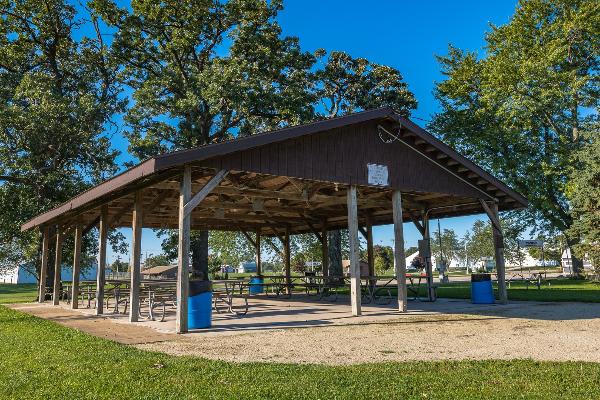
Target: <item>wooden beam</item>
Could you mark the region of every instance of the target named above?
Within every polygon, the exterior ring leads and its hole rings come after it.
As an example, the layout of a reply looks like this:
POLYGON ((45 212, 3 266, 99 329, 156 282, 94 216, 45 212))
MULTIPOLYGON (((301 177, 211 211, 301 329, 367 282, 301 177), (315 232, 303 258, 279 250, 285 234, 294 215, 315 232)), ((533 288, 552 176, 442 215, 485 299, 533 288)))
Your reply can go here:
POLYGON ((175 200, 175 196, 172 195, 176 193, 178 198, 179 193, 173 190, 172 194, 168 195, 162 194, 156 195, 155 199, 151 202, 149 206, 145 207, 144 212, 145 216, 150 216, 154 210, 160 206, 166 200, 175 200))
POLYGON ((359 227, 358 229, 361 234, 366 241, 368 235, 367 231, 364 227, 360 226, 359 227))
POLYGON ((256 242, 248 232, 244 230, 241 230, 241 232, 251 244, 254 247, 256 247, 256 242))
POLYGON ((285 254, 272 242, 271 238, 266 237, 265 240, 265 241, 275 252, 277 254, 283 259, 285 259, 285 254))
POLYGON ((260 198, 277 199, 304 202, 308 200, 301 195, 295 192, 286 192, 274 190, 258 189, 254 189, 231 187, 222 186, 222 187, 215 188, 214 193, 221 194, 239 196, 246 196, 251 198, 255 197, 260 198))
POLYGON ((83 228, 81 224, 77 224, 75 228, 74 247, 73 262, 73 266, 72 270, 73 274, 72 279, 71 307, 73 309, 78 309, 79 300, 78 302, 79 295, 79 285, 80 271, 82 243, 82 234, 83 228))
POLYGON ((357 316, 361 315, 361 299, 360 270, 359 248, 358 231, 358 218, 357 195, 357 187, 353 185, 348 188, 347 195, 348 221, 350 252, 350 264, 351 286, 351 299, 352 315, 357 316))
POLYGON ((290 231, 288 226, 286 226, 284 240, 284 254, 285 274, 286 288, 286 292, 289 296, 291 293, 291 263, 290 240, 290 231))
POLYGON ((99 216, 94 219, 94 220, 84 227, 82 232, 82 236, 84 236, 92 229, 97 225, 98 225, 100 220, 100 216, 99 216))
POLYGON ((104 292, 107 245, 107 239, 109 227, 108 224, 108 207, 106 204, 102 206, 99 224, 99 248, 96 289, 96 314, 99 315, 103 314, 104 292))
POLYGON ((179 208, 179 220, 178 253, 177 290, 176 295, 177 299, 176 322, 176 333, 186 333, 188 330, 188 303, 189 281, 190 235, 190 215, 186 212, 185 207, 189 204, 191 196, 191 166, 185 165, 180 187, 179 208))
POLYGON ((394 253, 396 269, 395 271, 398 288, 397 287, 398 299, 398 308, 400 312, 407 312, 407 297, 406 274, 406 259, 404 247, 403 225, 402 204, 401 192, 398 190, 394 190, 392 203, 393 207, 394 233, 394 253))
POLYGON ((494 228, 499 231, 503 231, 499 220, 497 216, 497 212, 494 212, 492 208, 489 207, 487 203, 483 200, 479 199, 479 201, 486 214, 487 214, 494 228))
POLYGON ((434 199, 446 197, 450 197, 452 195, 447 194, 437 193, 432 193, 430 194, 422 195, 414 197, 413 200, 418 202, 421 201, 429 200, 434 199))
POLYGON ((299 213, 299 214, 301 218, 305 222, 312 232, 319 242, 322 243, 323 241, 323 239, 320 233, 307 217, 301 213, 299 213))
POLYGON ((422 235, 424 235, 425 231, 425 229, 423 225, 418 221, 412 213, 408 213, 409 217, 415 226, 421 234, 422 235))
POLYGON ((129 322, 138 322, 139 308, 140 285, 141 277, 141 240, 143 221, 143 190, 138 190, 135 194, 135 198, 133 210, 132 233, 132 243, 130 271, 130 305, 129 322))
POLYGON ((498 204, 493 202, 491 209, 494 218, 498 223, 498 227, 494 226, 493 229, 493 235, 495 254, 495 259, 497 272, 498 290, 498 296, 500 304, 505 304, 508 302, 507 289, 505 275, 504 243, 503 233, 499 219, 498 204))
POLYGON ((129 212, 132 208, 132 204, 128 203, 120 208, 115 215, 110 218, 108 223, 107 225, 109 229, 114 226, 118 226, 122 217, 129 212))
MULTIPOLYGON (((186 203, 183 210, 184 216, 188 217, 192 210, 202 202, 206 196, 218 186, 227 175, 228 171, 224 170, 220 170, 205 184, 203 188, 199 191, 190 199, 186 203)), ((191 191, 191 184, 190 189, 191 191)))
POLYGON ((422 216, 422 222, 424 229, 423 241, 426 241, 426 253, 421 255, 423 258, 425 264, 426 280, 426 284, 427 296, 429 301, 435 301, 435 290, 433 284, 433 270, 431 258, 430 229, 429 215, 426 211, 422 216))
POLYGON ((61 280, 62 258, 63 238, 63 230, 62 226, 57 228, 56 237, 55 264, 54 280, 53 291, 53 305, 59 305, 60 290, 61 280))
POLYGON ((46 294, 46 285, 48 264, 49 248, 50 230, 49 226, 45 226, 42 230, 42 245, 41 262, 41 266, 39 278, 39 285, 38 302, 42 304, 45 300, 46 294))

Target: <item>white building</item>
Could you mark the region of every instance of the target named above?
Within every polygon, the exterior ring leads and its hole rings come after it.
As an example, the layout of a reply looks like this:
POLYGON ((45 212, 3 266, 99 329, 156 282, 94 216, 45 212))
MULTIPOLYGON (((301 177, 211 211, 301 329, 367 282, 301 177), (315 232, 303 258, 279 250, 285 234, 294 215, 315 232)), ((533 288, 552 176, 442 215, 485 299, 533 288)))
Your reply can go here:
POLYGON ((238 269, 238 273, 244 273, 257 272, 257 267, 256 262, 252 261, 248 262, 244 262, 240 263, 238 269))
MULTIPOLYGON (((571 252, 569 248, 563 251, 561 258, 561 263, 563 274, 568 275, 573 275, 571 252)), ((583 262, 583 267, 584 271, 592 271, 593 267, 587 257, 584 257, 583 262)))

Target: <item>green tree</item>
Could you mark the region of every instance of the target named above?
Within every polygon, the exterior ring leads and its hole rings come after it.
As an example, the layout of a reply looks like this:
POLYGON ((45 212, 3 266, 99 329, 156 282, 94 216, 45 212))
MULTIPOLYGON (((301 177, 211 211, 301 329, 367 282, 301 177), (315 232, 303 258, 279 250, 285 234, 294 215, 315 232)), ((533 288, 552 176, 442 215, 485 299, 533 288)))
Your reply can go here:
MULTIPOLYGON (((473 225, 470 231, 465 234, 462 241, 456 248, 464 247, 467 251, 461 250, 457 252, 470 262, 476 262, 485 258, 489 258, 494 257, 494 251, 492 227, 490 222, 485 222, 481 220, 476 220, 473 225)), ((502 218, 501 223, 504 235, 505 253, 506 260, 513 263, 517 263, 522 260, 523 254, 519 251, 518 242, 525 228, 522 223, 518 218, 502 218)))
MULTIPOLYGON (((344 52, 334 51, 327 55, 322 51, 318 51, 317 55, 321 65, 315 73, 315 93, 319 118, 330 118, 363 110, 386 106, 390 106, 397 112, 405 116, 409 116, 411 110, 415 109, 417 104, 413 94, 409 90, 401 74, 397 69, 387 66, 373 63, 364 58, 354 58, 344 52)), ((341 230, 333 230, 328 233, 328 243, 330 276, 339 276, 343 275, 342 264, 342 236, 341 230)))
POLYGON ((577 166, 572 173, 568 193, 573 209, 574 222, 570 231, 572 235, 581 238, 580 244, 575 249, 581 257, 588 256, 596 271, 600 273, 600 122, 596 120, 589 123, 582 135, 586 143, 575 155, 574 161, 577 166))
POLYGON ((394 265, 394 253, 393 248, 389 246, 377 245, 373 246, 374 261, 375 271, 377 275, 384 275, 388 272, 393 271, 394 265))
MULTIPOLYGON (((35 265, 39 272, 40 235, 36 232, 20 232, 20 225, 37 214, 52 208, 93 184, 116 172, 115 160, 116 152, 110 149, 110 137, 105 130, 111 126, 111 117, 123 109, 123 104, 119 99, 119 88, 116 82, 117 67, 104 42, 94 15, 80 14, 71 2, 56 0, 41 1, 26 0, 18 1, 0 0, 0 9, 0 150, 0 267, 25 263, 35 265), (91 34, 80 31, 86 20, 90 20, 91 34)), ((94 243, 86 239, 84 251, 94 250, 94 243)), ((69 261, 71 252, 65 251, 65 262, 69 261)), ((49 280, 53 274, 53 268, 49 268, 49 280)))
MULTIPOLYGON (((598 79, 600 40, 600 3, 593 0, 522 0, 508 25, 494 26, 486 35, 485 58, 478 58, 476 53, 463 51, 451 46, 448 55, 439 58, 446 80, 437 84, 435 93, 443 109, 434 118, 429 127, 464 154, 473 159, 525 195, 530 200, 530 206, 521 216, 530 226, 543 230, 557 229, 567 237, 568 246, 572 247, 580 241, 569 229, 574 222, 566 194, 569 176, 569 164, 574 153, 582 144, 580 129, 585 118, 583 109, 598 107, 598 79)), ((575 264, 580 267, 580 260, 575 260, 575 264)))
POLYGON ((147 257, 144 261, 144 267, 145 269, 152 268, 158 266, 165 266, 169 265, 172 260, 165 254, 160 254, 156 255, 151 255, 147 257))
MULTIPOLYGON (((245 135, 309 119, 313 114, 311 96, 306 89, 310 84, 310 68, 314 62, 314 56, 301 51, 296 38, 283 37, 275 18, 281 7, 281 1, 256 1, 234 0, 227 1, 183 0, 171 0, 160 2, 149 0, 133 0, 130 7, 120 7, 112 0, 94 0, 91 6, 101 15, 108 25, 117 29, 113 46, 118 57, 124 66, 123 81, 133 89, 134 105, 128 111, 126 118, 130 152, 140 159, 169 151, 194 147, 230 139, 234 134, 245 135)), ((193 270, 206 274, 208 259, 208 233, 204 231, 192 232, 191 249, 193 270)), ((162 235, 172 235, 175 231, 163 231, 162 235)))
POLYGON ((119 258, 118 258, 110 265, 110 269, 114 272, 130 272, 130 264, 127 262, 123 261, 119 258))
POLYGON ((408 256, 413 254, 417 252, 419 250, 417 246, 410 246, 405 250, 405 254, 408 256))
POLYGON ((444 229, 442 232, 434 231, 431 240, 431 248, 432 254, 436 256, 447 265, 454 259, 461 246, 460 241, 454 230, 450 229, 444 229), (441 237, 441 248, 440 245, 440 235, 441 237))
POLYGON ((209 245, 213 256, 218 257, 221 263, 237 267, 240 263, 253 260, 255 259, 255 250, 251 243, 241 233, 225 231, 211 231, 209 237, 209 245))

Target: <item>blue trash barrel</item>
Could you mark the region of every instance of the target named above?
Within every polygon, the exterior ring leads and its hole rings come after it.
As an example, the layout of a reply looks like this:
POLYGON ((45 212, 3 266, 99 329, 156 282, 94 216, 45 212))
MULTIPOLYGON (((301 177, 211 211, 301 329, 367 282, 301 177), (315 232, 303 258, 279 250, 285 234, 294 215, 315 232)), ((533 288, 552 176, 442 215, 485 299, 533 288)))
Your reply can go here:
POLYGON ((264 292, 264 280, 263 276, 258 275, 260 276, 254 276, 250 278, 249 285, 249 294, 259 294, 264 292))
POLYGON ((195 280, 189 282, 188 309, 188 325, 189 329, 194 329, 207 328, 211 327, 212 311, 212 286, 210 281, 205 281, 195 280))
POLYGON ((491 278, 491 274, 471 274, 471 295, 472 303, 477 304, 493 304, 495 301, 492 283, 491 278))

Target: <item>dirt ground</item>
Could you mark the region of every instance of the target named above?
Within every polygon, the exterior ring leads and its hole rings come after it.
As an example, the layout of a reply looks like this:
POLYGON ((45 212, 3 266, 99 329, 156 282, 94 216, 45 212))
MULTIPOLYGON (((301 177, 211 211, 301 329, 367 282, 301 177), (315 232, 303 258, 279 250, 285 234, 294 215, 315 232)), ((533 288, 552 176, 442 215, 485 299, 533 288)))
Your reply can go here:
MULTIPOLYGON (((236 362, 256 361, 265 362, 344 364, 416 360, 511 359, 524 358, 561 361, 572 360, 600 362, 600 304, 566 303, 513 302, 508 305, 476 306, 463 301, 441 300, 435 303, 412 302, 407 315, 393 314, 393 308, 382 314, 366 308, 367 316, 358 318, 337 315, 338 309, 347 313, 347 305, 322 306, 321 315, 308 317, 294 312, 289 314, 297 317, 297 323, 282 326, 275 323, 268 325, 261 319, 259 307, 256 312, 256 321, 246 317, 235 320, 239 323, 227 329, 227 319, 217 323, 217 328, 211 331, 180 335, 163 333, 142 324, 132 326, 110 318, 99 318, 60 308, 46 306, 18 305, 14 307, 82 330, 136 346, 143 349, 159 351, 175 355, 192 355, 236 362), (320 324, 315 324, 310 318, 318 318, 320 324), (78 313, 79 318, 64 316, 78 313)), ((288 304, 289 310, 305 310, 306 303, 288 304)))

